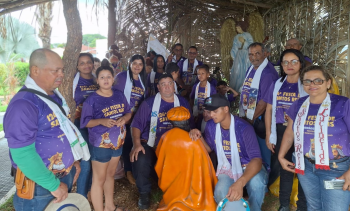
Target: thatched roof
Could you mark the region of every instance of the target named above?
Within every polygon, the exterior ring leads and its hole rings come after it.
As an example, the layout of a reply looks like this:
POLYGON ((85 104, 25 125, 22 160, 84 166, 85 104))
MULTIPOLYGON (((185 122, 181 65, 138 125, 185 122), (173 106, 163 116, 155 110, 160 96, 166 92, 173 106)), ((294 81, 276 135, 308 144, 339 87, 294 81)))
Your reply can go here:
POLYGON ((5 0, 0 0, 0 16, 5 14, 20 10, 43 3, 51 1, 55 1, 53 0, 9 0, 11 1, 5 0))

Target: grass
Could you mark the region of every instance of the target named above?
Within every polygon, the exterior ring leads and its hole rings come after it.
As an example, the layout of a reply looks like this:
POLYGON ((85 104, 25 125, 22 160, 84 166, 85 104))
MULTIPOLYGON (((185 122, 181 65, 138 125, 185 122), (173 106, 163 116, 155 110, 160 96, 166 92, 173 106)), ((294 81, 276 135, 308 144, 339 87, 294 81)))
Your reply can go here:
POLYGON ((13 196, 10 197, 12 198, 9 198, 1 207, 0 205, 0 210, 3 211, 15 211, 14 207, 13 206, 13 196))
POLYGON ((3 131, 3 124, 0 124, 0 132, 3 131))
POLYGON ((8 106, 6 105, 4 106, 0 106, 0 112, 6 112, 8 106))

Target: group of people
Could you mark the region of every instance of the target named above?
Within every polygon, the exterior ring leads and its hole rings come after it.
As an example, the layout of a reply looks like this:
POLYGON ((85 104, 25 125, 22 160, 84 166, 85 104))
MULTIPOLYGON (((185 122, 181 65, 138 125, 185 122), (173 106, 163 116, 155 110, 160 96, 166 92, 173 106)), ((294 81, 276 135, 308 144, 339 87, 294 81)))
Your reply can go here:
POLYGON ((167 58, 150 51, 146 58, 140 55, 132 55, 125 71, 120 62, 121 55, 117 46, 113 44, 102 63, 88 53, 80 53, 77 63, 77 73, 73 81, 73 95, 76 105, 74 125, 68 118, 70 111, 64 98, 57 89, 62 82, 64 75, 62 59, 49 49, 37 49, 30 56, 30 72, 23 87, 10 102, 4 120, 5 137, 8 141, 14 176, 21 170, 26 177, 35 183, 33 195, 29 198, 24 198, 19 194, 15 194, 13 202, 16 210, 44 210, 47 204, 56 197, 55 202, 63 201, 76 181, 77 192, 87 198, 90 191, 94 211, 122 211, 127 210, 114 204, 114 192, 122 194, 121 190, 114 190, 114 176, 121 156, 127 179, 138 187, 139 195, 138 205, 141 210, 149 208, 153 178, 163 191, 163 199, 159 205, 159 210, 215 210, 215 204, 226 198, 230 201, 226 205, 227 210, 234 210, 235 202, 241 199, 246 188, 251 211, 260 211, 268 187, 280 176, 280 211, 288 211, 294 176, 297 172, 299 181, 297 210, 336 210, 347 211, 350 204, 350 102, 348 98, 328 93, 331 85, 331 77, 323 67, 311 65, 312 61, 300 52, 302 46, 297 39, 290 39, 276 65, 268 60, 268 52, 263 44, 255 42, 246 47, 251 65, 246 70, 240 93, 228 86, 225 81, 218 81, 210 75, 210 67, 197 60, 198 52, 194 45, 187 49, 188 58, 183 57, 183 47, 179 42, 173 46, 171 55, 167 58), (326 189, 324 183, 333 180, 344 181, 341 189, 326 189), (239 117, 230 113, 231 103, 239 96, 239 117), (277 64, 280 68, 280 74, 274 69, 277 64))

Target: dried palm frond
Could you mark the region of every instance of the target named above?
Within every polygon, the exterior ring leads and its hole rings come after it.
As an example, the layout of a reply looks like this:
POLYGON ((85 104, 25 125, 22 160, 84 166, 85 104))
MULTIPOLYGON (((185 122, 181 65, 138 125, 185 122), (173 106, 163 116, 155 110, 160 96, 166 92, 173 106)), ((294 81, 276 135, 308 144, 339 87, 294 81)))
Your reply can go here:
POLYGON ((264 21, 261 15, 258 11, 256 11, 249 14, 249 25, 248 32, 252 35, 254 42, 262 42, 264 39, 264 21))
POLYGON ((226 19, 222 26, 220 33, 221 54, 221 69, 224 74, 226 79, 230 79, 230 71, 233 61, 230 52, 233 45, 233 40, 236 35, 235 22, 233 18, 229 18, 227 19, 226 19))

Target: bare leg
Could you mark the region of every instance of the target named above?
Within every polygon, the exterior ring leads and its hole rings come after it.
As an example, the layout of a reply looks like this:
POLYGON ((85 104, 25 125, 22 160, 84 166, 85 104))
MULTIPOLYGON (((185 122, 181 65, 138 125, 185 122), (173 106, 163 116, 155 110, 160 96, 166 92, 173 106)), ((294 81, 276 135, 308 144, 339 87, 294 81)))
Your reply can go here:
POLYGON ((107 169, 109 164, 109 162, 105 163, 103 163, 96 161, 92 161, 93 176, 92 180, 91 195, 93 206, 95 211, 103 211, 103 188, 106 178, 107 169))
POLYGON ((111 159, 108 163, 108 165, 106 173, 106 178, 104 184, 105 206, 105 207, 104 211, 113 211, 115 210, 114 197, 114 177, 118 163, 119 163, 120 156, 118 157, 112 157, 111 159))

